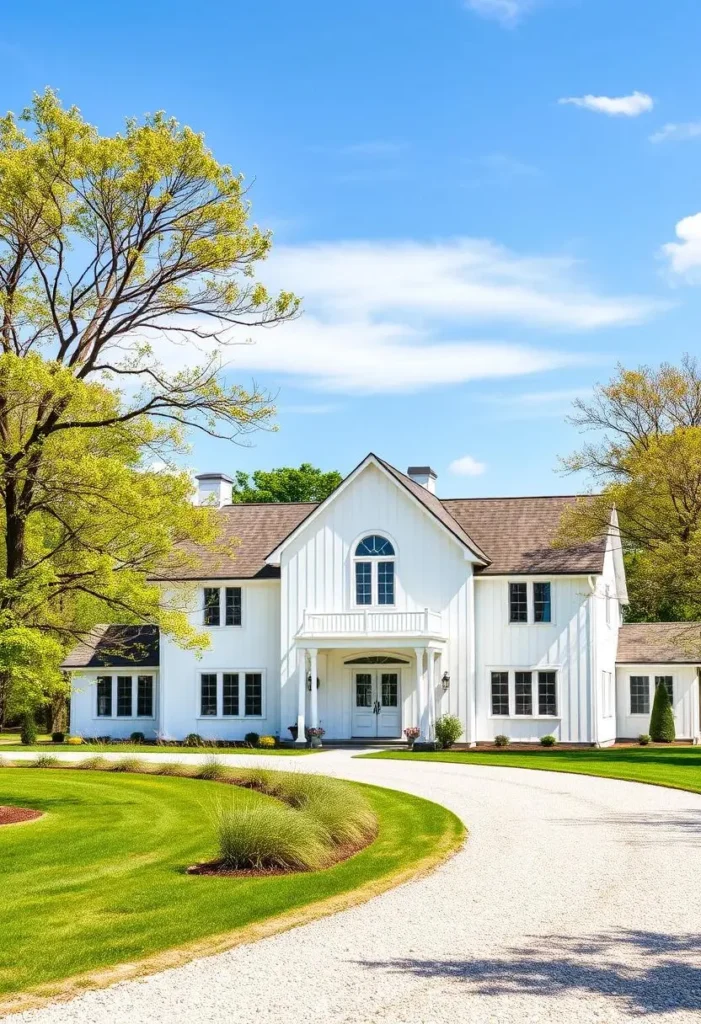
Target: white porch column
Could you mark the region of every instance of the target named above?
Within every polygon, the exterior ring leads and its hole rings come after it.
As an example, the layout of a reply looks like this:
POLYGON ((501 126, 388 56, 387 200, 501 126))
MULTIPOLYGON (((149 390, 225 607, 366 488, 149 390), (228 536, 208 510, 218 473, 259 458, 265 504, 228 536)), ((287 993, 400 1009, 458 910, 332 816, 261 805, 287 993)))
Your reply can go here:
POLYGON ((423 660, 424 652, 424 648, 415 648, 416 666, 415 693, 415 719, 412 724, 420 728, 422 723, 422 709, 423 705, 422 688, 423 660))
POLYGON ((298 653, 297 675, 298 673, 298 693, 297 738, 296 743, 300 745, 306 744, 305 725, 306 691, 306 651, 301 649, 298 653))
POLYGON ((317 679, 317 649, 309 649, 310 665, 311 687, 310 710, 310 725, 313 729, 318 727, 318 702, 317 679))
POLYGON ((425 648, 416 648, 416 688, 417 710, 418 719, 416 723, 421 730, 418 742, 425 743, 430 741, 430 720, 428 686, 424 684, 424 660, 425 648))
POLYGON ((430 742, 435 741, 435 651, 429 648, 427 652, 427 681, 428 695, 427 708, 428 712, 427 717, 428 721, 427 734, 427 738, 430 742))

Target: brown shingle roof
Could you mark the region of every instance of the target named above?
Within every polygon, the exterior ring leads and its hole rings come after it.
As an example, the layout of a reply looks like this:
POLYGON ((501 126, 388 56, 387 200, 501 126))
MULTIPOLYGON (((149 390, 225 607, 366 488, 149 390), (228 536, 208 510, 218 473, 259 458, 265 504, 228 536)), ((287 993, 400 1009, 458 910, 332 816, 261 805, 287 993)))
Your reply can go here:
POLYGON ((701 664, 701 622, 672 622, 670 623, 636 623, 624 624, 619 631, 617 662, 621 664, 669 664, 676 663, 701 664))
POLYGON ((112 667, 157 667, 159 663, 159 632, 157 626, 98 625, 68 654, 61 665, 63 669, 112 667))
POLYGON ((602 538, 570 548, 553 548, 552 544, 564 510, 578 499, 575 495, 517 498, 470 498, 444 499, 441 504, 489 556, 490 564, 479 571, 480 575, 543 573, 548 574, 580 574, 598 573, 602 571, 606 539, 602 538))

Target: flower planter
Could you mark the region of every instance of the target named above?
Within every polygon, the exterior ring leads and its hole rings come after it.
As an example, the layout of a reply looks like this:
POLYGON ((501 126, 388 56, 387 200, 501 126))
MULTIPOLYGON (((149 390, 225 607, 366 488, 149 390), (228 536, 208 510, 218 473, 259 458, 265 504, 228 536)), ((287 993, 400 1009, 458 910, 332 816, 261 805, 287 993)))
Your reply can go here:
POLYGON ((312 736, 310 739, 310 748, 322 748, 322 742, 321 737, 317 736, 312 736))

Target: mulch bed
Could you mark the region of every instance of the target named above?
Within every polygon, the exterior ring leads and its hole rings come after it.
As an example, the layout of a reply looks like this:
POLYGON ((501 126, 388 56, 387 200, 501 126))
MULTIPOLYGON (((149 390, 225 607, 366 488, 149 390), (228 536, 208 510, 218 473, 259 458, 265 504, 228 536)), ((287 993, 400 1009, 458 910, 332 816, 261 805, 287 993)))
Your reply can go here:
POLYGON ((34 820, 42 817, 43 812, 26 808, 11 806, 0 806, 0 826, 14 824, 34 820))
MULTIPOLYGON (((225 868, 220 861, 212 861, 193 865, 187 868, 187 874, 226 877, 267 877, 299 873, 305 870, 300 868, 240 869, 225 868)), ((329 858, 320 870, 324 870, 350 858, 371 844, 377 836, 376 832, 371 838, 360 844, 349 844, 331 849, 329 853, 329 858)))

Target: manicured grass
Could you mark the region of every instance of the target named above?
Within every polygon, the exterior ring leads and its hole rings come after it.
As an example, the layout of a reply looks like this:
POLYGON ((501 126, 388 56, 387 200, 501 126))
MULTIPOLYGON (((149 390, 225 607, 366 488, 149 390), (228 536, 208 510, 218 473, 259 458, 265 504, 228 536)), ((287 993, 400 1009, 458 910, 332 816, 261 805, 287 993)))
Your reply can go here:
POLYGON ((628 747, 601 749, 563 750, 559 749, 519 751, 513 749, 499 752, 474 750, 415 753, 407 751, 385 751, 361 756, 381 759, 433 761, 469 765, 481 765, 554 771, 607 777, 659 785, 701 793, 701 747, 656 746, 652 747, 628 747))
POLYGON ((461 822, 445 808, 401 792, 361 786, 379 821, 379 836, 356 856, 320 872, 233 878, 185 874, 186 866, 216 857, 217 848, 213 810, 221 800, 269 801, 273 798, 214 781, 82 770, 10 767, 0 770, 0 805, 17 805, 46 811, 46 816, 33 823, 0 828, 0 874, 3 880, 0 908, 0 992, 7 995, 127 962, 132 963, 179 945, 210 939, 341 894, 350 894, 363 886, 386 887, 391 878, 440 858, 460 846, 464 832, 461 822))
POLYGON ((75 745, 66 743, 56 744, 49 739, 32 745, 22 745, 17 740, 10 742, 0 738, 0 754, 16 751, 37 751, 54 753, 62 751, 110 753, 128 753, 137 755, 142 753, 217 754, 292 756, 323 753, 325 748, 287 747, 274 748, 230 747, 220 747, 213 745, 207 745, 200 747, 187 747, 179 745, 135 744, 129 742, 119 743, 86 743, 75 745))

